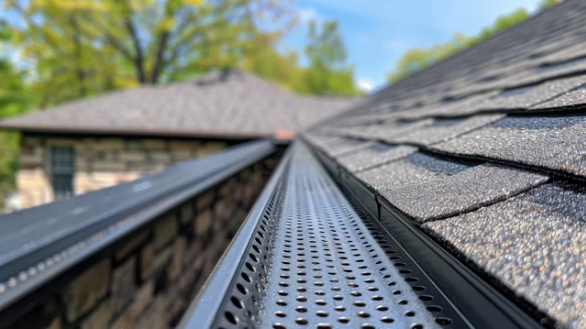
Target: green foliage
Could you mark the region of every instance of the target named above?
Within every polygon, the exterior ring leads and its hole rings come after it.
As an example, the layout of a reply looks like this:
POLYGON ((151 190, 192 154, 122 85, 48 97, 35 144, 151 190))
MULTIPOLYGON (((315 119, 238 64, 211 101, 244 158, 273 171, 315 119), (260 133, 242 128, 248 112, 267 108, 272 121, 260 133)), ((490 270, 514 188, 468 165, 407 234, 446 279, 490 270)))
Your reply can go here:
POLYGON ((7 8, 18 13, 26 23, 26 28, 18 30, 13 41, 22 49, 24 58, 32 63, 36 71, 34 90, 41 95, 41 107, 49 106, 66 100, 94 95, 113 89, 171 81, 195 75, 213 68, 225 68, 237 65, 255 38, 256 25, 261 24, 267 28, 286 26, 290 20, 287 4, 270 0, 216 0, 212 1, 192 0, 33 0, 27 1, 11 0, 6 2, 7 8))
MULTIPOLYGON (((455 54, 462 50, 486 39, 495 34, 503 31, 527 19, 529 15, 527 11, 523 9, 519 9, 510 14, 498 17, 493 25, 486 27, 476 36, 468 37, 460 33, 456 33, 451 40, 433 46, 429 48, 420 48, 409 50, 403 54, 396 64, 396 70, 387 75, 390 83, 394 83, 414 73, 430 66, 437 62, 455 54)), ((556 2, 545 0, 542 4, 552 2, 556 2)))
POLYGON ((309 65, 304 72, 303 81, 303 87, 305 90, 300 91, 316 95, 358 95, 359 93, 354 84, 354 68, 346 64, 346 51, 339 31, 337 22, 333 21, 324 22, 320 33, 314 20, 310 24, 308 37, 309 41, 305 49, 305 53, 309 61, 309 65))
POLYGON ((261 34, 256 41, 254 49, 247 54, 241 63, 241 68, 267 80, 277 84, 286 89, 297 92, 301 90, 303 70, 298 63, 298 54, 292 51, 286 51, 283 55, 277 50, 276 42, 279 40, 277 35, 261 34))
POLYGON ((560 0, 542 0, 540 3, 539 7, 542 9, 545 9, 553 6, 561 2, 560 0))
POLYGON ((325 22, 321 34, 317 30, 316 22, 312 22, 309 29, 308 40, 305 52, 309 62, 308 68, 299 65, 298 54, 289 50, 281 53, 276 49, 281 33, 258 33, 252 49, 245 55, 241 65, 243 69, 278 84, 287 89, 301 94, 322 95, 338 95, 351 96, 360 94, 354 84, 354 72, 352 67, 345 64, 346 58, 346 51, 341 37, 336 22, 325 22))
MULTIPOLYGON (((30 98, 28 90, 24 82, 25 78, 23 73, 16 70, 7 58, 7 54, 3 53, 0 56, 0 97, 0 119, 24 113, 33 104, 34 100, 30 98)), ((9 192, 13 191, 15 187, 15 176, 19 146, 19 134, 12 132, 0 132, 0 209, 2 209, 5 200, 9 192)), ((10 28, 4 23, 0 21, 0 49, 6 49, 6 43, 12 34, 10 28)))

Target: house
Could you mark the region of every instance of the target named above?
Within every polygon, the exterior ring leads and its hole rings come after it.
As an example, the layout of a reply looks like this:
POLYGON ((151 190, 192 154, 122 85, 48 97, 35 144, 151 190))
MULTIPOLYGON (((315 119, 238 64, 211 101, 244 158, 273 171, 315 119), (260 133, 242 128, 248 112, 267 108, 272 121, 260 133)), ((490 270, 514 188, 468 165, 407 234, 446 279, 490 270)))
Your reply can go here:
POLYGON ((237 70, 223 72, 211 72, 196 80, 181 82, 163 86, 143 86, 129 90, 117 91, 93 98, 74 101, 54 108, 0 122, 0 129, 16 130, 22 133, 17 185, 21 209, 41 204, 68 195, 79 194, 136 179, 142 175, 163 170, 171 164, 214 153, 236 143, 257 138, 268 138, 277 134, 290 137, 291 133, 338 113, 354 99, 341 97, 304 97, 295 95, 257 77, 237 70))
MULTIPOLYGON (((257 140, 131 183, 3 216, 0 221, 0 318, 13 318, 12 328, 96 327, 103 328, 387 328, 586 328, 586 23, 586 0, 568 0, 437 64, 361 100, 313 125, 308 122, 260 129, 268 136, 276 129, 303 129, 284 153, 267 140, 257 140)), ((60 152, 54 156, 57 167, 64 162, 60 152)), ((225 131, 236 127, 219 120, 225 131)), ((150 127, 142 120, 136 130, 150 127)), ((217 97, 228 99, 229 92, 217 97)))

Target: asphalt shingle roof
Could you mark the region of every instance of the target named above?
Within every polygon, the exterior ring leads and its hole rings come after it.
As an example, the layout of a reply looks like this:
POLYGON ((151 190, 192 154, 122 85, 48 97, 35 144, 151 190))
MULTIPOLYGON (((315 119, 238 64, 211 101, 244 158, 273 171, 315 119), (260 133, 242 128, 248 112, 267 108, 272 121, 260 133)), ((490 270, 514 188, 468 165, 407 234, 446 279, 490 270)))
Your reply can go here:
POLYGON ((345 153, 343 157, 334 156, 326 146, 320 149, 367 186, 466 262, 515 295, 526 300, 555 320, 559 327, 586 328, 586 77, 586 1, 567 0, 514 27, 362 100, 341 115, 315 126, 304 134, 310 144, 312 135, 349 138, 386 145, 389 151, 409 147, 409 151, 383 160, 368 148, 345 153))
POLYGON ((494 275, 504 284, 511 288, 520 296, 537 305, 544 311, 554 315, 562 322, 574 328, 586 328, 586 274, 586 206, 586 192, 583 187, 557 184, 548 184, 529 191, 521 195, 479 210, 448 219, 426 223, 423 227, 451 245, 456 251, 494 275))
POLYGON ((8 128, 26 131, 38 131, 84 133, 151 135, 172 135, 193 137, 244 138, 270 136, 280 130, 296 131, 339 113, 347 106, 354 102, 353 98, 337 97, 306 97, 295 95, 255 76, 239 71, 231 71, 225 74, 214 72, 207 74, 196 80, 175 83, 165 86, 143 86, 133 89, 113 92, 93 98, 75 101, 50 109, 0 122, 0 128, 8 128))

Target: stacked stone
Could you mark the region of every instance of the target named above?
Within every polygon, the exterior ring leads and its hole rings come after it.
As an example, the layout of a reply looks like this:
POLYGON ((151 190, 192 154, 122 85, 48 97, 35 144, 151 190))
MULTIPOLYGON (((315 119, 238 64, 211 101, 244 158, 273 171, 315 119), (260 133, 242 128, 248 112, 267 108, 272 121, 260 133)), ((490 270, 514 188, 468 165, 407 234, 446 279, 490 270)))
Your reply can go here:
POLYGON ((17 176, 17 184, 21 209, 53 201, 53 195, 50 180, 50 167, 49 150, 51 146, 70 146, 75 148, 75 172, 73 185, 75 194, 80 194, 133 180, 141 176, 161 171, 174 164, 210 155, 219 152, 227 147, 227 143, 196 140, 133 139, 111 138, 95 138, 71 139, 67 138, 35 137, 24 135, 21 142, 21 151, 17 176))
MULTIPOLYGON (((101 256, 87 264, 59 290, 13 324, 12 328, 49 328, 53 329, 70 328, 92 329, 105 328, 173 328, 180 320, 182 315, 217 263, 245 219, 250 208, 258 196, 277 162, 270 158, 246 169, 207 191, 158 218, 105 251, 100 251, 101 256)), ((63 277, 71 277, 72 273, 65 273, 63 277)))

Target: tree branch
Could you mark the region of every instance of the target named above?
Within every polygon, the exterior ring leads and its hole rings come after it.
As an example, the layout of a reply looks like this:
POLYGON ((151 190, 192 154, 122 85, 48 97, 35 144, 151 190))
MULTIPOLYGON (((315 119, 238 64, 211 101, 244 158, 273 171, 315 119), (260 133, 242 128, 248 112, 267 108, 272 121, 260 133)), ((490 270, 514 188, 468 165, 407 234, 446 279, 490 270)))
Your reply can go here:
POLYGON ((144 68, 144 56, 142 48, 136 29, 132 21, 132 12, 129 12, 129 16, 126 18, 125 25, 130 35, 135 49, 136 55, 134 59, 135 68, 136 68, 139 81, 141 83, 147 83, 144 68))

